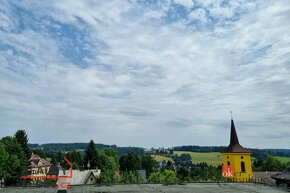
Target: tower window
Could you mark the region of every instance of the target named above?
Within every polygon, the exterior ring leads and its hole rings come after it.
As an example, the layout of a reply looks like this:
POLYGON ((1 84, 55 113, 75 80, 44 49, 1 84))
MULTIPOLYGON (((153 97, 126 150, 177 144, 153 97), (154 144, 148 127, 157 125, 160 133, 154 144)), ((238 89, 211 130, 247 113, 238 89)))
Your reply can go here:
POLYGON ((230 162, 228 160, 227 165, 230 166, 230 162))
POLYGON ((229 159, 229 156, 227 156, 227 159, 229 159))
POLYGON ((243 159, 243 156, 241 156, 241 159, 243 159))
POLYGON ((242 160, 241 165, 241 172, 244 173, 246 172, 245 168, 245 164, 242 160))

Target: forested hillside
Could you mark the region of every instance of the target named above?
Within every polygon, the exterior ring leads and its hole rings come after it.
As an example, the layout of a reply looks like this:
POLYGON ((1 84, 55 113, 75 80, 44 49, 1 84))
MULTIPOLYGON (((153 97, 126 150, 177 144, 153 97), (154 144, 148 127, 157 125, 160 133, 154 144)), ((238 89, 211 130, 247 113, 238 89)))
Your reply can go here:
MULTIPOLYGON (((46 144, 29 144, 29 148, 34 149, 41 149, 46 153, 48 154, 60 152, 65 152, 75 150, 85 150, 88 145, 88 143, 48 143, 46 144)), ((130 152, 133 152, 137 154, 138 155, 144 155, 144 148, 138 147, 117 147, 116 145, 112 145, 96 144, 96 148, 99 150, 102 150, 108 148, 112 148, 116 150, 119 157, 130 152)))

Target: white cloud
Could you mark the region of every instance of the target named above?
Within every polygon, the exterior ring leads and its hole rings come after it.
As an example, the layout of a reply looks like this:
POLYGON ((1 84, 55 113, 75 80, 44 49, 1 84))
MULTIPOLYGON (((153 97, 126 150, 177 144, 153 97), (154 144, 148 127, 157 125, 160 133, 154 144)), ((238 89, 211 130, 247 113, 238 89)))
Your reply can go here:
POLYGON ((173 1, 177 4, 180 4, 189 9, 193 7, 194 3, 193 0, 175 0, 173 1))
MULTIPOLYGON (((276 147, 276 138, 271 140, 267 136, 271 135, 273 128, 278 128, 279 132, 284 133, 286 137, 280 141, 280 147, 289 147, 288 143, 290 134, 287 130, 289 123, 289 88, 290 84, 289 73, 289 26, 288 15, 289 6, 282 1, 264 2, 232 1, 224 6, 221 1, 203 2, 195 1, 194 5, 201 5, 198 9, 188 10, 187 21, 174 21, 166 20, 170 4, 158 2, 158 6, 152 6, 131 1, 103 1, 99 2, 77 1, 58 2, 22 1, 18 6, 34 16, 25 22, 45 27, 35 29, 28 25, 20 29, 17 22, 8 24, 12 29, 18 28, 18 32, 1 31, 0 76, 0 107, 1 111, 0 134, 5 135, 19 128, 27 128, 32 142, 87 141, 93 137, 97 142, 122 145, 161 146, 169 146, 185 144, 214 145, 227 145, 229 129, 229 111, 233 110, 241 141, 255 147, 263 147, 263 141, 267 141, 267 147, 276 147), (206 24, 202 31, 192 30, 192 18, 206 24), (249 135, 262 136, 254 141, 249 135), (229 22, 219 22, 220 17, 229 22), (69 51, 77 46, 79 51, 69 51), (43 133, 39 134, 39 128, 43 129, 43 133), (79 60, 85 64, 78 64, 79 60)), ((193 7, 192 2, 178 2, 188 7, 193 7)), ((12 15, 10 8, 5 8, 12 15)))
POLYGON ((206 15, 206 11, 203 9, 199 8, 194 10, 189 14, 189 18, 192 20, 196 20, 199 21, 203 23, 207 23, 208 19, 206 15))

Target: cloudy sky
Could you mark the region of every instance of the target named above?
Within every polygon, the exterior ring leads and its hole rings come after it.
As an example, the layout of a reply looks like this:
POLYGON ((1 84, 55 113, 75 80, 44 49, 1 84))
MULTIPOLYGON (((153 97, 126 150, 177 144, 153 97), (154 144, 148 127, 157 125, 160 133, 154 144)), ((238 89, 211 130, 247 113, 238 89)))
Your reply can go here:
POLYGON ((98 143, 113 144, 122 146, 165 147, 180 145, 228 145, 230 128, 230 111, 232 111, 241 144, 247 147, 270 148, 290 148, 290 5, 288 0, 124 0, 76 0, 34 0, 24 1, 2 0, 0 6, 0 137, 14 134, 17 129, 26 129, 31 143, 66 142, 87 142, 91 139, 98 143))

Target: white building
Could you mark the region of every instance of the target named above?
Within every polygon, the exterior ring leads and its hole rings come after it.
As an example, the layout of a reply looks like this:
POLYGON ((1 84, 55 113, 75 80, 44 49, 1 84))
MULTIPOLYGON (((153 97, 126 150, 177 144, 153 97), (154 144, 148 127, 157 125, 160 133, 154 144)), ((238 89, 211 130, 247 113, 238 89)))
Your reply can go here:
MULTIPOLYGON (((68 183, 71 185, 79 185, 90 184, 94 184, 96 183, 99 176, 100 176, 101 171, 100 169, 97 169, 93 170, 82 170, 84 171, 76 170, 72 170, 72 178, 59 178, 58 180, 58 184, 64 183, 62 182, 68 183)), ((66 170, 64 175, 62 170, 59 171, 59 176, 64 176, 62 175, 69 176, 70 174, 70 170, 66 170)))

